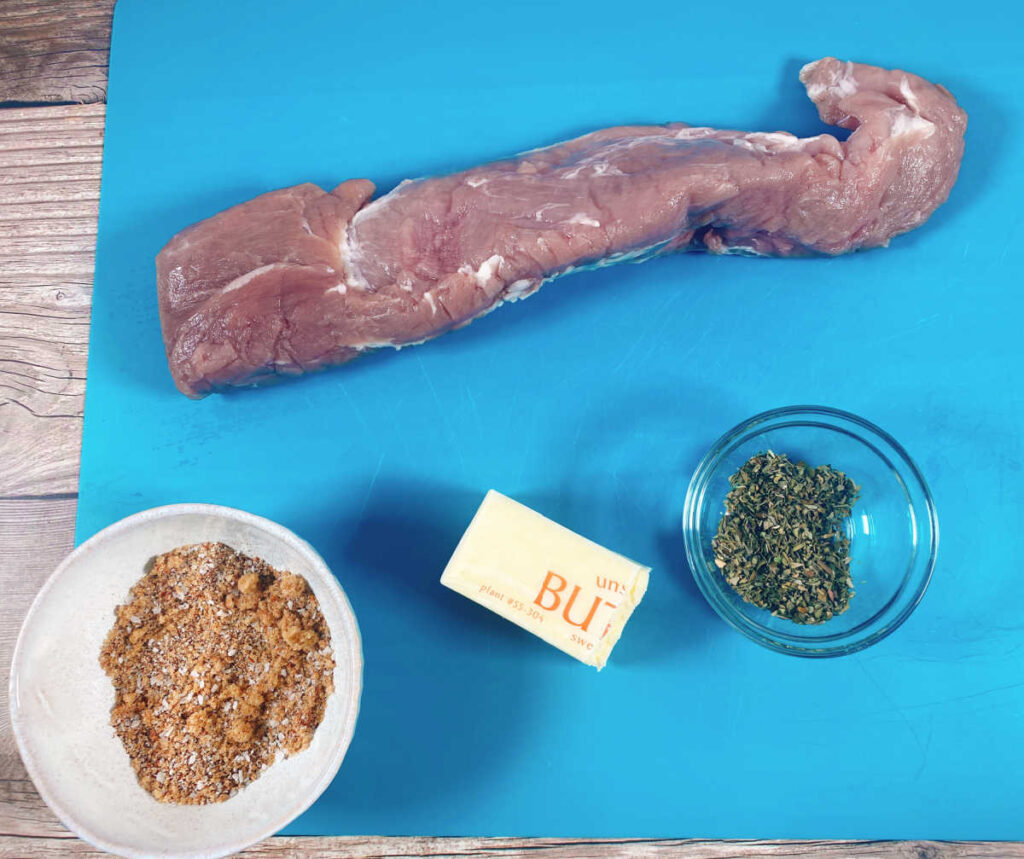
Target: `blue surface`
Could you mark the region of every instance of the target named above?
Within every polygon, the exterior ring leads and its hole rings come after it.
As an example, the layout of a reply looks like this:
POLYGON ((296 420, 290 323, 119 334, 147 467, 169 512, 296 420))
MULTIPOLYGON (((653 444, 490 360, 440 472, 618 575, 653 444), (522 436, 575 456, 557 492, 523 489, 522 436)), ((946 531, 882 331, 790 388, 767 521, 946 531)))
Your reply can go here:
POLYGON ((185 500, 231 504, 279 520, 310 540, 332 565, 359 615, 366 652, 365 698, 351 751, 331 789, 287 831, 298 833, 1024 838, 1019 786, 1024 744, 1024 617, 1022 613, 1022 291, 1020 285, 1022 160, 1011 152, 1022 136, 1021 6, 995 3, 972 15, 951 3, 857 3, 841 12, 757 3, 450 3, 448 15, 427 4, 188 0, 171 4, 120 0, 114 28, 78 527, 79 539, 140 508, 185 500), (179 228, 259 192, 310 179, 326 185, 365 175, 385 190, 404 177, 459 168, 609 124, 670 120, 812 134, 822 129, 795 76, 800 63, 826 54, 905 68, 949 86, 970 114, 967 156, 951 200, 926 226, 883 250, 835 260, 773 261, 687 256, 573 276, 437 342, 266 390, 188 401, 171 386, 158 329, 152 257, 179 228), (894 434, 917 460, 934 490, 943 534, 935 580, 916 614, 892 638, 853 658, 812 662, 769 653, 727 628, 700 598, 685 564, 679 524, 685 485, 699 457, 724 430, 759 410, 799 402, 820 402, 860 413, 894 434), (609 547, 654 566, 649 592, 601 675, 438 585, 442 567, 484 493, 494 486, 609 547))

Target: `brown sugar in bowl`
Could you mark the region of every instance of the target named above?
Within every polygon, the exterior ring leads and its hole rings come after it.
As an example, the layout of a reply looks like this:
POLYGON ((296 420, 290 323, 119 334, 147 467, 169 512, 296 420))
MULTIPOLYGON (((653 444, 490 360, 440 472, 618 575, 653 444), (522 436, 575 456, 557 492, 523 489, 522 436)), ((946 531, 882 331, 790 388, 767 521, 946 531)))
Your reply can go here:
POLYGON ((276 523, 239 510, 207 504, 181 504, 142 511, 102 530, 71 553, 44 584, 25 619, 14 654, 10 691, 12 727, 21 756, 41 796, 69 829, 94 846, 129 857, 216 857, 236 852, 276 832, 308 808, 330 783, 341 764, 354 733, 362 684, 362 652, 358 627, 349 602, 328 566, 309 544, 276 523), (121 605, 152 559, 177 547, 199 543, 223 543, 276 568, 303 576, 315 595, 329 630, 334 661, 333 692, 327 697, 323 717, 308 747, 267 767, 259 777, 225 801, 202 805, 159 802, 139 784, 122 743, 109 724, 115 689, 99 664, 99 653, 121 605))

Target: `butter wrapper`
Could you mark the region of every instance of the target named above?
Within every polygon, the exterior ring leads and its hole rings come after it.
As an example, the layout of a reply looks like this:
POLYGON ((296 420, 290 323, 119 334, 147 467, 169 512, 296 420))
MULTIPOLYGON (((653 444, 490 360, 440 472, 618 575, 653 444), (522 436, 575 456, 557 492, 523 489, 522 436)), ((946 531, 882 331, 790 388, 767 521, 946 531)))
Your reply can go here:
POLYGON ((486 496, 457 547, 440 579, 442 584, 511 621, 573 657, 600 670, 605 664, 633 611, 646 591, 650 569, 596 544, 531 509, 491 489, 486 496))

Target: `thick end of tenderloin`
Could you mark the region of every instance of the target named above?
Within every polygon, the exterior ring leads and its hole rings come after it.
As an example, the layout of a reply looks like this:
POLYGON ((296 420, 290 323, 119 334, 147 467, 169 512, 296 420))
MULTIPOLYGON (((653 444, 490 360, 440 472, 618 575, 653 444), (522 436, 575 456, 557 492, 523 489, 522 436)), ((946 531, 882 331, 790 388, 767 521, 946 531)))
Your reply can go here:
POLYGON ((373 193, 374 185, 367 180, 350 180, 329 194, 310 183, 270 192, 229 209, 178 233, 156 257, 160 321, 170 369, 178 390, 195 399, 221 387, 252 384, 278 374, 295 374, 354 357, 358 351, 341 346, 337 333, 339 319, 324 314, 324 297, 331 289, 345 290, 344 266, 339 257, 339 242, 351 217, 373 193))

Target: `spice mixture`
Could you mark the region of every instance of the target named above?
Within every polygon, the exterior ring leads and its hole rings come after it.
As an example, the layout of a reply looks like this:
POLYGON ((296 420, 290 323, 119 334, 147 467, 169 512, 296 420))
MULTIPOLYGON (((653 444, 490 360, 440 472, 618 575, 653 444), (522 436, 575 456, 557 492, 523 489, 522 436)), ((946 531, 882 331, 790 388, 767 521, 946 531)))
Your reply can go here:
POLYGON ((181 547, 156 558, 142 579, 133 586, 127 602, 116 609, 116 621, 101 650, 100 664, 113 681, 116 697, 110 720, 126 750, 141 785, 161 802, 204 804, 226 800, 262 773, 280 754, 289 755, 307 747, 324 714, 327 698, 333 690, 334 663, 329 631, 317 601, 303 577, 274 569, 263 561, 237 552, 222 543, 206 543, 181 547))
POLYGON ((784 618, 803 624, 822 623, 847 610, 853 592, 850 574, 849 539, 843 534, 843 522, 850 514, 860 488, 842 472, 825 465, 815 468, 770 451, 751 457, 730 479, 731 489, 726 498, 726 510, 712 543, 717 565, 728 583, 744 600, 784 618))

